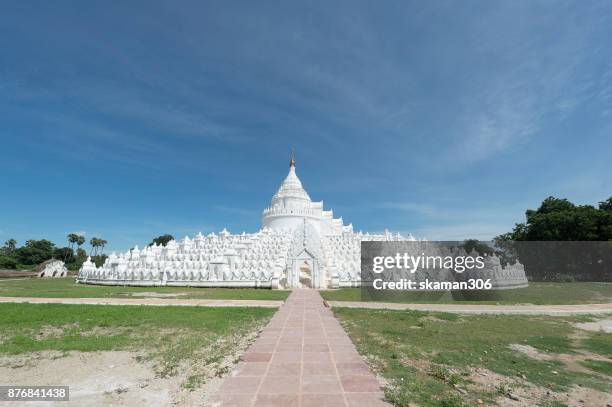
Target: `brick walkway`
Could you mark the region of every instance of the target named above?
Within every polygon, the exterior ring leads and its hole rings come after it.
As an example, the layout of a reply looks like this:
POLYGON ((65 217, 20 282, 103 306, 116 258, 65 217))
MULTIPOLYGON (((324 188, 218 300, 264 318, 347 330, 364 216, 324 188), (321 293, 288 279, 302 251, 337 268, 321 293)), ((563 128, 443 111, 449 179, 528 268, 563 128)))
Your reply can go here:
POLYGON ((333 406, 362 406, 372 407, 389 405, 382 401, 383 395, 379 383, 356 350, 350 339, 328 308, 324 307, 322 299, 318 292, 313 290, 294 290, 285 304, 275 315, 256 341, 241 358, 242 360, 225 380, 215 398, 215 406, 230 407, 263 406, 267 407, 282 406, 318 407, 333 406))

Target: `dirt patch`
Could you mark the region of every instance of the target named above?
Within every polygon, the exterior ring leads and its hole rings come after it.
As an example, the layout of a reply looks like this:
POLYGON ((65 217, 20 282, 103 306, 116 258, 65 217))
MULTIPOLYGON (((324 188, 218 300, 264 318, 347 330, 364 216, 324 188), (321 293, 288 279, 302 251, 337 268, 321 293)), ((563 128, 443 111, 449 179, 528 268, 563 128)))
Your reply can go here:
POLYGON ((127 328, 113 327, 94 327, 93 329, 86 331, 81 332, 80 335, 84 337, 99 336, 114 336, 119 335, 126 332, 127 328))
POLYGON ((511 349, 521 353, 533 359, 541 361, 547 361, 554 360, 562 362, 567 370, 591 374, 598 374, 590 370, 579 363, 586 360, 597 360, 610 362, 610 359, 597 354, 582 350, 576 354, 550 354, 544 353, 529 345, 515 344, 508 345, 511 349))
POLYGON ((30 270, 23 271, 19 271, 8 269, 0 269, 0 280, 8 281, 8 279, 15 280, 19 279, 19 280, 27 278, 33 278, 37 276, 37 273, 30 270))
MULTIPOLYGON (((136 362, 137 353, 122 351, 85 353, 73 352, 62 358, 50 358, 44 353, 33 356, 29 355, 24 357, 30 361, 21 367, 0 367, 0 381, 7 385, 64 385, 70 387, 70 401, 64 404, 68 406, 97 405, 169 405, 175 395, 176 389, 180 389, 176 378, 162 379, 156 378, 151 364, 136 362)), ((16 402, 15 405, 26 405, 16 402)), ((24 359, 20 355, 17 359, 24 359)))
MULTIPOLYGON (((69 324, 61 326, 44 326, 32 332, 32 336, 37 340, 43 340, 54 337, 58 337, 64 335, 68 329, 79 329, 79 323, 69 324)), ((94 327, 93 329, 86 331, 82 331, 78 332, 80 336, 86 337, 95 336, 113 336, 121 334, 126 331, 126 328, 115 327, 111 328, 107 327, 94 327)))
POLYGON ((593 407, 608 406, 612 406, 612 395, 588 388, 574 386, 567 394, 561 395, 560 400, 570 406, 578 406, 593 407))
MULTIPOLYGON (((70 401, 61 404, 67 406, 100 405, 139 405, 172 406, 211 405, 210 400, 223 381, 223 377, 231 371, 239 356, 257 336, 256 331, 249 334, 225 338, 200 351, 196 357, 181 363, 175 374, 162 377, 159 373, 159 360, 143 352, 117 351, 91 352, 35 352, 22 355, 0 355, 0 382, 4 385, 64 385, 70 387, 70 401), (207 357, 215 352, 219 356, 213 360, 207 357), (227 349, 227 355, 218 350, 227 349)), ((27 403, 13 402, 12 406, 25 406, 27 403)), ((87 334, 95 334, 93 330, 87 334)))
POLYGON ((407 366, 411 366, 421 371, 422 372, 426 372, 430 369, 431 363, 429 360, 425 359, 420 359, 402 358, 400 361, 401 364, 407 366))
POLYGON ((589 331, 600 332, 612 333, 612 317, 607 319, 601 319, 596 321, 580 323, 575 323, 574 326, 580 329, 589 331))
POLYGON ((580 347, 581 342, 586 339, 590 338, 590 334, 584 330, 580 329, 575 329, 569 336, 568 338, 572 341, 572 344, 576 347, 580 347))
POLYGON ((0 379, 2 379, 2 368, 12 369, 16 369, 24 367, 34 367, 41 360, 55 360, 63 357, 67 355, 67 353, 59 351, 45 351, 43 352, 36 352, 19 355, 0 355, 0 379))
POLYGON ((185 296, 189 295, 189 293, 167 293, 147 292, 134 292, 136 293, 132 293, 126 294, 131 297, 135 297, 156 298, 173 298, 185 296))
MULTIPOLYGON (((574 386, 563 392, 555 392, 545 387, 534 385, 524 376, 510 377, 498 374, 484 368, 468 368, 464 373, 449 368, 449 373, 461 374, 466 379, 467 383, 463 385, 455 386, 460 394, 469 394, 488 393, 493 395, 496 405, 504 407, 524 407, 548 405, 556 401, 571 407, 599 407, 612 405, 612 395, 589 388, 574 386)), ((428 372, 433 365, 426 359, 401 358, 401 363, 415 368, 422 373, 428 372)), ((550 360, 550 356, 543 354, 536 349, 525 345, 513 345, 512 348, 531 357, 541 360, 550 360)), ((584 355, 558 355, 564 363, 570 364, 569 368, 573 368, 574 364, 578 365, 577 361, 583 359, 584 355), (566 357, 573 357, 577 360, 565 360, 566 357)), ((485 405, 485 401, 481 403, 476 405, 485 405)))
POLYGON ((495 400, 496 404, 503 407, 541 406, 555 401, 560 402, 572 407, 578 406, 585 407, 598 407, 605 406, 612 402, 612 395, 588 388, 573 386, 566 392, 554 392, 543 387, 534 385, 523 378, 512 378, 500 375, 483 368, 473 369, 469 379, 472 383, 468 385, 468 389, 475 392, 482 391, 493 392, 499 394, 495 400))
POLYGON ((443 319, 430 315, 426 316, 424 316, 419 318, 418 320, 421 321, 426 322, 424 321, 433 322, 437 322, 446 323, 450 321, 443 319))
POLYGON ((36 340, 42 340, 46 339, 50 337, 54 337, 59 336, 63 334, 65 330, 71 329, 75 329, 79 327, 79 325, 75 323, 76 324, 68 324, 61 326, 55 326, 47 325, 43 326, 32 333, 36 340))
POLYGON ((543 361, 553 360, 555 358, 548 354, 541 352, 532 346, 519 344, 512 344, 508 346, 511 349, 520 352, 533 359, 543 361))

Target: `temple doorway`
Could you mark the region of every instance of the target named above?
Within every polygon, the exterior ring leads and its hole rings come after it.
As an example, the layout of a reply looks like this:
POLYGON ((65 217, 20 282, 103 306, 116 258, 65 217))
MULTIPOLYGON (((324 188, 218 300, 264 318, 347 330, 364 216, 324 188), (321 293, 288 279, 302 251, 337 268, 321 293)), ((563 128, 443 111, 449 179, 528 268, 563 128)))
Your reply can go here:
POLYGON ((309 264, 308 260, 304 260, 301 265, 299 269, 299 286, 302 288, 312 288, 313 285, 312 280, 312 270, 309 264))

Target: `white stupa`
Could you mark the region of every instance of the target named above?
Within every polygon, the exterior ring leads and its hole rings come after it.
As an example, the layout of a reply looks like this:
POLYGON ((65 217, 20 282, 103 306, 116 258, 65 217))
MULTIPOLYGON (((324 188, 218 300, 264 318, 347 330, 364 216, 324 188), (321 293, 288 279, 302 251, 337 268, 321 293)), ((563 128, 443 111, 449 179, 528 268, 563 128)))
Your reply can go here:
MULTIPOLYGON (((108 285, 217 287, 318 288, 356 287, 361 285, 361 241, 416 241, 411 235, 406 237, 386 231, 382 234, 355 233, 351 224, 345 226, 341 218, 334 219, 332 210, 324 211, 323 202, 312 202, 296 174, 295 160, 292 156, 288 175, 272 198, 271 205, 262 212, 262 229, 256 233, 233 235, 224 228, 219 234, 211 233, 205 236, 200 233, 192 239, 186 237, 180 241, 171 241, 165 246, 155 245, 146 247, 141 250, 137 247, 123 254, 111 254, 99 269, 88 259, 83 265, 76 280, 81 283, 108 285)), ((519 264, 502 267, 497 257, 491 256, 487 259, 488 269, 479 274, 463 273, 465 278, 483 277, 492 279, 496 289, 518 288, 528 285, 523 266, 519 264)))
POLYGON ((213 233, 205 236, 200 233, 192 239, 186 237, 180 241, 171 241, 165 246, 147 246, 141 250, 137 247, 123 254, 111 254, 102 267, 98 268, 88 259, 79 272, 77 281, 81 283, 115 285, 160 286, 249 287, 292 288, 297 287, 328 288, 360 286, 360 255, 361 241, 415 240, 412 236, 405 237, 387 232, 383 234, 355 233, 351 224, 344 226, 342 218, 333 219, 333 211, 324 210, 322 201, 312 202, 296 173, 295 160, 292 154, 289 169, 289 173, 272 199, 271 204, 262 214, 262 229, 256 233, 234 235, 224 229, 217 235, 213 233))
POLYGON ((301 182, 296 174, 295 167, 295 160, 292 155, 290 162, 290 168, 289 173, 272 199, 271 205, 263 211, 262 220, 262 227, 292 232, 303 227, 305 221, 316 228, 317 232, 321 235, 340 235, 344 232, 352 232, 352 225, 344 227, 342 218, 336 219, 333 218, 333 211, 325 211, 323 208, 323 202, 312 202, 308 194, 304 189, 301 182))

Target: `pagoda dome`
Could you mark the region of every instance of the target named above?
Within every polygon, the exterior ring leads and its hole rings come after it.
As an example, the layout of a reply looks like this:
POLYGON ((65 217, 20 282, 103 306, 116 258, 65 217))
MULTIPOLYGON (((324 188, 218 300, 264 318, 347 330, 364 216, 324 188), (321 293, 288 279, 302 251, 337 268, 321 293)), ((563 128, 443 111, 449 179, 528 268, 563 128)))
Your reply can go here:
POLYGON ((295 162, 293 159, 290 163, 290 169, 288 174, 276 193, 274 195, 272 199, 271 206, 274 207, 278 205, 284 207, 288 206, 287 204, 291 201, 299 201, 310 204, 311 200, 308 194, 304 189, 300 180, 296 174, 295 167, 295 162))
POLYGON ((326 234, 333 233, 341 233, 342 219, 333 219, 333 214, 329 211, 323 211, 323 202, 312 202, 310 197, 304 189, 300 180, 296 174, 296 168, 294 156, 292 155, 289 167, 289 172, 277 191, 272 198, 271 205, 263 211, 262 218, 262 232, 269 228, 276 233, 281 232, 292 232, 297 229, 302 228, 306 219, 316 225, 317 230, 326 234))

